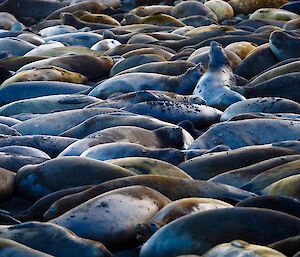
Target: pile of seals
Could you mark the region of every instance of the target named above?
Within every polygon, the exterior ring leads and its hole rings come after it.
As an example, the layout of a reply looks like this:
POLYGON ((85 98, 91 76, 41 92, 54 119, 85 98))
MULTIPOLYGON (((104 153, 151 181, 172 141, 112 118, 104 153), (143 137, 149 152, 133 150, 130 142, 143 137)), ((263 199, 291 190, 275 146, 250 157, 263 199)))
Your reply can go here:
POLYGON ((48 256, 67 257, 196 257, 239 257, 300 256, 300 130, 300 1, 274 0, 145 1, 141 0, 1 0, 0 6, 0 256, 29 257, 48 256))

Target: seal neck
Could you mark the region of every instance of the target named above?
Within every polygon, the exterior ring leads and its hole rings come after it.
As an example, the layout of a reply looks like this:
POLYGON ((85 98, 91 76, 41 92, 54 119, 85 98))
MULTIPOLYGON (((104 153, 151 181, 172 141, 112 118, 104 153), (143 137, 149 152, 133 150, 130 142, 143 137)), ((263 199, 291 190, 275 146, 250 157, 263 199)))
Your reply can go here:
POLYGON ((230 67, 230 64, 226 54, 224 50, 220 44, 214 41, 212 41, 210 47, 211 45, 211 49, 209 55, 210 61, 208 67, 209 70, 216 69, 218 69, 222 67, 226 67, 226 68, 230 67))

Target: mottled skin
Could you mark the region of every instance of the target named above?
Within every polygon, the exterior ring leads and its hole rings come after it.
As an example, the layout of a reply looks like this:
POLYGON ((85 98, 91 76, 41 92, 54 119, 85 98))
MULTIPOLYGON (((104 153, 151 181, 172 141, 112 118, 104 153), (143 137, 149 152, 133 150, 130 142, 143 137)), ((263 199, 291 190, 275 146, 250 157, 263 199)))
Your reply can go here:
POLYGON ((81 193, 71 195, 63 198, 55 202, 44 215, 44 219, 50 219, 56 217, 80 204, 85 202, 90 199, 103 193, 114 189, 132 185, 143 185, 154 189, 160 192, 171 200, 176 200, 188 197, 204 197, 213 198, 233 202, 239 201, 254 196, 246 191, 236 189, 236 188, 220 184, 197 180, 184 179, 158 175, 139 175, 128 178, 117 179, 103 183, 81 193))
POLYGON ((100 195, 78 206, 64 214, 50 221, 49 223, 56 224, 69 229, 79 236, 93 240, 100 241, 113 250, 120 249, 127 249, 131 246, 136 244, 136 235, 135 226, 139 223, 148 221, 154 215, 167 204, 170 203, 170 200, 157 191, 145 186, 130 186, 123 188, 117 189, 100 195))
POLYGON ((148 101, 129 106, 123 109, 133 113, 147 115, 170 123, 177 124, 182 121, 186 120, 192 122, 196 129, 200 129, 208 126, 219 121, 222 112, 217 109, 204 105, 193 104, 187 103, 182 103, 167 101, 148 101))

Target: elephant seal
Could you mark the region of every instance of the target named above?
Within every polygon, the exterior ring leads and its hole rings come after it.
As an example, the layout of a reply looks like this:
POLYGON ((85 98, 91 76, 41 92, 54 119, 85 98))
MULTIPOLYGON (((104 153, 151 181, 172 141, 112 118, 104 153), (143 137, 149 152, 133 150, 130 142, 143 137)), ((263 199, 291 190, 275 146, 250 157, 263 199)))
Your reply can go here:
POLYGON ((139 24, 150 24, 158 26, 162 26, 179 27, 184 27, 185 25, 184 23, 177 19, 173 16, 159 13, 160 14, 154 14, 144 17, 140 17, 131 13, 129 13, 124 15, 124 19, 121 23, 122 25, 139 24))
POLYGON ((87 85, 83 85, 72 83, 61 82, 53 81, 49 81, 45 82, 41 81, 35 81, 31 82, 21 82, 10 84, 9 87, 0 88, 0 106, 19 100, 28 99, 36 97, 46 96, 51 95, 65 94, 69 94, 78 93, 91 88, 87 85))
POLYGON ((170 15, 173 8, 174 8, 173 6, 165 5, 152 5, 148 6, 139 6, 131 10, 130 9, 130 13, 132 13, 141 17, 147 16, 152 14, 161 13, 169 14, 170 15))
MULTIPOLYGON (((107 24, 115 26, 120 26, 120 24, 117 20, 110 16, 105 14, 93 14, 89 12, 85 11, 83 11, 82 15, 78 15, 78 13, 75 13, 75 16, 79 17, 80 20, 88 22, 101 23, 107 24)), ((78 12, 80 12, 79 10, 78 12)))
POLYGON ((100 109, 93 108, 88 109, 84 109, 64 111, 54 113, 44 114, 42 116, 27 120, 19 124, 14 125, 13 128, 20 132, 23 135, 58 135, 66 130, 71 128, 92 117, 100 114, 116 112, 118 111, 117 109, 107 108, 98 108, 100 109), (64 120, 64 124, 61 124, 60 120, 64 120), (34 128, 32 127, 35 123, 34 128))
POLYGON ((43 60, 32 62, 28 64, 21 67, 19 71, 29 70, 49 66, 54 66, 62 68, 72 72, 76 72, 86 76, 89 80, 93 81, 99 79, 108 75, 110 70, 113 66, 113 62, 112 58, 108 57, 101 57, 97 58, 97 57, 85 54, 77 54, 75 55, 65 55, 56 57, 48 58, 43 60))
POLYGON ((8 126, 4 124, 0 124, 0 133, 4 135, 19 136, 20 136, 20 132, 19 134, 18 131, 14 129, 13 128, 8 126))
POLYGON ((85 2, 81 2, 70 5, 65 6, 58 9, 54 11, 46 17, 46 21, 47 20, 59 19, 61 13, 73 13, 79 10, 86 11, 93 13, 102 13, 107 7, 107 6, 100 4, 94 1, 83 1, 85 2))
POLYGON ((220 174, 215 176, 208 181, 210 181, 234 186, 238 188, 241 188, 252 180, 253 178, 267 170, 271 169, 282 164, 284 164, 295 160, 299 160, 300 159, 300 155, 295 154, 297 155, 290 155, 277 157, 268 159, 264 161, 258 162, 251 165, 231 170, 220 174))
POLYGON ((138 240, 144 243, 158 230, 162 227, 171 222, 183 216, 192 214, 197 213, 208 210, 222 208, 229 208, 233 207, 233 206, 225 202, 218 200, 207 198, 184 198, 179 200, 178 200, 168 204, 164 207, 156 214, 146 223, 140 223, 136 226, 137 236, 138 240))
POLYGON ((62 157, 60 158, 56 158, 35 166, 33 165, 24 167, 18 171, 16 178, 16 190, 23 196, 32 200, 37 200, 49 193, 63 189, 79 186, 95 184, 101 183, 112 179, 135 175, 135 174, 125 169, 118 166, 90 159, 79 157, 62 157))
POLYGON ((26 20, 26 18, 33 19, 36 21, 38 21, 45 18, 52 12, 67 5, 66 3, 63 3, 59 1, 39 0, 25 0, 21 2, 17 0, 7 0, 5 1, 1 1, 0 7, 0 11, 3 12, 8 12, 12 14, 17 18, 26 20), (31 7, 39 5, 39 9, 33 8, 31 7))
POLYGON ((247 42, 238 42, 230 44, 225 47, 225 51, 228 50, 229 50, 237 54, 242 60, 246 58, 249 54, 257 48, 257 46, 255 43, 247 42))
POLYGON ((216 257, 221 255, 225 257, 225 256, 236 255, 242 257, 252 257, 250 256, 257 257, 266 257, 270 256, 279 257, 286 257, 285 255, 275 250, 265 246, 256 245, 247 243, 247 242, 240 240, 236 240, 229 243, 226 243, 218 245, 213 248, 203 255, 203 257, 216 257))
POLYGON ((36 47, 35 45, 28 42, 24 40, 14 37, 7 37, 3 38, 0 38, 0 48, 2 52, 5 52, 13 56, 22 56, 26 54, 28 52, 36 47))
POLYGON ((16 101, 6 105, 0 107, 0 115, 7 116, 17 115, 22 113, 41 114, 45 114, 58 111, 67 110, 79 109, 98 101, 98 99, 93 97, 82 95, 76 94, 78 95, 64 95, 56 95, 39 97, 35 98, 16 101))
POLYGON ((173 16, 177 18, 182 18, 194 15, 201 15, 206 17, 211 18, 217 21, 218 19, 216 15, 211 9, 200 2, 189 0, 191 1, 187 1, 176 4, 174 8, 172 9, 171 14, 173 16))
POLYGON ((295 140, 299 138, 300 134, 298 127, 300 123, 287 120, 258 119, 253 119, 251 120, 245 120, 225 122, 216 124, 194 141, 189 148, 192 149, 210 149, 220 144, 227 145, 231 149, 235 149, 240 147, 252 145, 273 143, 288 140, 295 140), (270 134, 270 131, 276 131, 276 133, 270 134))
POLYGON ((1 135, 0 138, 0 147, 15 145, 32 147, 40 150, 48 154, 51 158, 55 158, 60 153, 68 146, 76 141, 76 139, 72 139, 67 137, 47 136, 40 135, 26 136, 11 136, 1 135))
POLYGON ((11 30, 11 29, 16 22, 18 22, 15 16, 7 12, 1 12, 0 15, 0 26, 5 30, 11 30))
POLYGON ((0 124, 2 124, 6 125, 10 127, 17 124, 21 122, 21 121, 18 120, 14 118, 2 116, 0 116, 0 124))
POLYGON ((118 61, 112 68, 110 72, 110 77, 111 77, 115 76, 124 71, 133 67, 135 67, 135 65, 140 65, 148 63, 152 63, 165 61, 166 59, 156 54, 142 54, 138 55, 135 55, 128 57, 123 60, 118 61))
POLYGON ((290 1, 287 3, 282 5, 280 8, 286 10, 290 11, 294 13, 296 13, 300 15, 299 1, 298 3, 298 1, 294 1, 290 2, 290 1))
POLYGON ((96 43, 104 38, 100 35, 96 33, 90 32, 76 32, 74 33, 69 33, 60 35, 50 36, 43 39, 47 42, 52 41, 56 41, 72 46, 82 46, 90 48, 91 47, 96 43))
POLYGON ((56 35, 67 33, 73 33, 77 31, 77 29, 71 26, 67 25, 55 25, 57 26, 52 26, 42 29, 39 31, 38 32, 39 35, 43 37, 51 36, 56 35))
POLYGON ((221 117, 221 121, 229 120, 235 116, 245 113, 257 113, 261 112, 270 113, 300 113, 300 105, 296 102, 287 99, 276 97, 260 97, 258 98, 253 98, 238 102, 233 104, 226 109, 223 113, 221 117))
POLYGON ((169 127, 164 127, 151 131, 141 128, 133 126, 119 126, 115 127, 109 128, 101 130, 87 136, 86 138, 82 137, 82 139, 67 147, 59 156, 80 156, 84 151, 93 146, 108 143, 119 142, 138 143, 146 147, 153 148, 164 148, 173 147, 179 149, 187 149, 193 140, 192 136, 186 131, 179 126, 169 127))
POLYGON ((104 245, 99 242, 89 240, 81 238, 76 235, 70 231, 60 226, 53 224, 49 223, 33 222, 26 222, 26 223, 8 226, 0 226, 0 232, 1 238, 9 239, 33 248, 40 251, 59 257, 66 256, 71 253, 75 257, 75 256, 90 257, 102 256, 109 257, 111 256, 110 252, 106 249, 104 245), (47 243, 45 245, 45 239, 47 243))
POLYGON ((285 196, 294 198, 300 200, 299 187, 300 180, 300 176, 299 174, 297 175, 289 176, 277 181, 263 189, 261 192, 264 194, 273 195, 285 196))
POLYGON ((52 204, 44 216, 46 220, 54 218, 83 203, 94 197, 95 197, 108 191, 127 186, 138 185, 146 186, 155 189, 173 201, 189 197, 198 197, 213 198, 234 203, 256 195, 233 187, 215 183, 199 180, 184 179, 160 175, 139 175, 125 178, 111 180, 95 186, 87 190, 80 193, 71 195, 64 197, 52 204))
POLYGON ((299 18, 291 20, 286 22, 283 28, 283 29, 287 31, 298 30, 300 27, 299 25, 300 17, 299 18))
POLYGON ((147 187, 141 186, 132 186, 118 189, 116 189, 98 196, 78 206, 66 213, 48 222, 59 225, 71 230, 79 236, 103 242, 108 248, 114 250, 136 245, 136 236, 135 227, 138 223, 145 222, 158 212, 163 207, 171 201, 157 191, 147 187), (96 231, 95 226, 98 228, 96 231))
POLYGON ((15 177, 16 175, 12 172, 8 170, 1 168, 0 169, 0 175, 1 179, 0 190, 1 193, 0 200, 1 201, 8 199, 13 195, 15 188, 15 177))
POLYGON ((275 196, 263 195, 261 196, 253 197, 240 202, 235 206, 238 207, 252 207, 268 209, 276 210, 282 212, 292 215, 296 217, 300 218, 300 201, 296 199, 288 197, 280 196, 275 196))
POLYGON ((269 245, 268 246, 287 255, 288 256, 296 256, 296 255, 300 250, 299 246, 300 244, 300 236, 294 236, 296 237, 292 237, 278 241, 269 245))
POLYGON ((230 19, 234 17, 234 11, 231 5, 224 1, 220 0, 210 0, 206 2, 205 1, 204 5, 211 9, 217 16, 219 22, 230 19))
POLYGON ((236 74, 247 79, 250 79, 279 62, 270 48, 269 44, 264 44, 259 46, 253 51, 237 66, 235 70, 235 74, 236 74))
POLYGON ((104 39, 94 44, 91 48, 91 50, 99 52, 104 52, 109 50, 121 44, 119 41, 112 39, 104 39))
POLYGON ((38 164, 50 159, 36 156, 30 156, 16 153, 12 153, 0 152, 0 167, 11 171, 14 172, 16 172, 22 167, 29 164, 38 164))
POLYGON ((215 246, 221 243, 227 242, 238 238, 241 240, 250 241, 256 244, 260 244, 264 245, 289 237, 299 234, 300 226, 300 222, 298 218, 279 212, 270 210, 254 208, 225 208, 221 209, 211 210, 185 216, 165 226, 155 233, 142 247, 140 254, 141 257, 155 256, 159 257, 176 256, 182 254, 197 254, 201 255, 215 246), (211 223, 222 218, 222 222, 215 224, 212 229, 211 223), (272 226, 268 225, 272 222, 272 226), (260 235, 258 238, 258 232, 260 235))
POLYGON ((18 243, 12 240, 1 238, 0 241, 0 246, 1 244, 0 251, 1 256, 6 257, 10 256, 19 257, 54 257, 51 255, 49 255, 40 251, 38 251, 24 245, 18 243))
POLYGON ((155 90, 168 91, 180 94, 191 94, 198 80, 202 74, 200 69, 202 64, 200 64, 188 69, 184 74, 177 76, 170 76, 158 74, 150 73, 132 73, 120 75, 109 79, 101 83, 94 88, 88 95, 93 96, 103 99, 105 99, 114 95, 122 93, 128 93, 133 91, 144 90, 155 90))
POLYGON ((28 70, 26 71, 22 71, 9 78, 3 82, 0 86, 0 88, 2 88, 8 86, 13 83, 29 81, 52 81, 67 82, 71 83, 84 84, 86 83, 88 79, 84 75, 66 70, 58 67, 52 66, 48 66, 50 67, 46 67, 28 70))
POLYGON ((266 0, 268 1, 262 0, 230 0, 229 3, 233 8, 235 13, 239 13, 248 14, 253 12, 261 8, 278 8, 282 5, 288 2, 288 0, 266 0))
POLYGON ((259 174, 252 179, 250 182, 243 186, 244 189, 254 192, 259 192, 268 186, 275 182, 287 177, 300 174, 299 172, 300 160, 295 160, 275 167, 265 171, 263 173, 259 174))
POLYGON ((191 179, 191 177, 182 170, 175 166, 167 162, 161 161, 161 160, 143 157, 126 157, 128 158, 124 158, 109 160, 105 162, 107 162, 121 167, 131 171, 139 175, 144 175, 148 174, 153 175, 161 175, 187 179, 191 179))
MULTIPOLYGON (((5 69, 11 71, 16 71, 25 65, 29 63, 45 59, 47 58, 43 56, 19 56, 17 57, 12 57, 8 59, 5 59, 0 61, 0 65, 5 69)), ((2 79, 3 81, 8 78, 12 76, 11 72, 10 74, 4 73, 6 71, 4 70, 1 71, 5 77, 6 78, 2 79)))
MULTIPOLYGON (((124 108, 124 110, 130 112, 142 115, 147 115, 170 123, 177 124, 184 120, 190 121, 196 129, 200 129, 208 126, 219 121, 222 112, 217 109, 213 108, 209 106, 194 104, 186 103, 182 103, 167 101, 148 101, 146 102, 138 103, 124 108)), ((202 93, 200 97, 205 97, 202 93)), ((206 97, 205 102, 209 101, 206 97)))
POLYGON ((271 79, 252 86, 239 87, 235 87, 235 91, 236 90, 248 98, 259 97, 269 96, 270 97, 280 97, 285 98, 299 102, 300 100, 300 96, 296 90, 297 86, 297 82, 300 76, 300 72, 291 72, 293 73, 288 73, 271 79))
POLYGON ((247 166, 261 161, 280 156, 288 155, 297 153, 296 151, 289 149, 279 147, 275 147, 268 145, 264 145, 260 146, 250 146, 242 147, 232 150, 222 152, 218 153, 213 153, 205 154, 201 156, 193 158, 182 163, 177 166, 182 169, 194 178, 197 179, 209 179, 224 172, 247 166))
POLYGON ((299 50, 300 42, 299 38, 288 34, 288 33, 280 31, 275 31, 270 35, 269 42, 270 48, 276 57, 280 60, 284 60, 290 58, 300 57, 300 52, 299 50))
POLYGON ((190 62, 186 61, 166 61, 162 62, 150 63, 140 65, 126 70, 119 73, 119 75, 127 73, 141 72, 148 73, 155 73, 172 76, 177 76, 182 74, 188 70, 188 68, 190 68, 194 66, 194 64, 190 62))
POLYGON ((25 156, 33 157, 37 157, 46 159, 50 160, 51 158, 47 154, 42 151, 38 149, 26 146, 25 146, 11 145, 13 146, 8 146, 0 147, 0 152, 8 153, 13 154, 19 154, 25 156))
POLYGON ((65 196, 73 194, 87 190, 87 189, 93 187, 91 186, 77 186, 79 187, 75 187, 64 189, 57 191, 48 194, 36 201, 33 205, 26 209, 14 215, 15 218, 22 221, 22 222, 27 221, 31 221, 35 220, 39 221, 43 221, 43 216, 44 214, 54 202, 65 196))
POLYGON ((193 92, 194 95, 200 95, 205 101, 207 105, 214 107, 218 109, 223 110, 233 103, 240 101, 245 100, 244 96, 240 95, 239 93, 235 92, 230 89, 231 87, 236 85, 236 81, 232 71, 230 67, 229 62, 225 53, 221 45, 213 41, 210 46, 211 46, 210 55, 209 53, 210 60, 209 64, 208 69, 204 74, 199 80, 193 92))
MULTIPOLYGON (((60 134, 61 136, 72 137, 82 137, 90 135, 101 130, 110 128, 118 126, 133 126, 151 130, 157 129, 166 126, 174 127, 174 125, 170 123, 165 122, 158 119, 147 116, 142 115, 138 115, 127 113, 114 113, 116 114, 110 113, 112 114, 108 114, 98 115, 86 120, 78 125, 71 128, 67 130, 60 134)), ((99 108, 100 110, 103 108, 99 108)))
POLYGON ((300 16, 299 15, 289 11, 280 9, 270 8, 262 8, 255 11, 255 12, 250 15, 249 19, 257 20, 266 19, 277 20, 288 21, 294 19, 300 18, 300 16))
POLYGON ((99 107, 120 108, 124 108, 129 107, 135 104, 143 102, 152 102, 157 101, 186 103, 202 105, 206 103, 202 98, 192 95, 182 95, 166 91, 152 90, 143 90, 141 91, 136 91, 109 98, 105 100, 101 100, 94 104, 89 105, 87 108, 99 107))
POLYGON ((114 28, 115 26, 103 23, 94 22, 90 22, 84 21, 74 15, 70 13, 62 13, 61 12, 60 17, 62 24, 72 26, 79 30, 81 29, 88 28, 91 30, 95 30, 106 29, 114 28))
MULTIPOLYGON (((176 165, 182 162, 186 159, 186 154, 184 150, 180 150, 173 148, 154 149, 148 148, 136 143, 116 142, 114 143, 108 143, 94 146, 90 148, 83 152, 80 156, 83 157, 99 160, 103 161, 113 159, 129 157, 147 157, 157 159, 168 162, 172 164, 176 165)), ((201 152, 198 153, 201 154, 201 152)))
POLYGON ((299 71, 300 62, 297 58, 295 61, 278 63, 277 65, 271 67, 254 78, 246 85, 249 87, 254 86, 260 83, 265 82, 276 77, 290 73, 297 72, 299 71))

